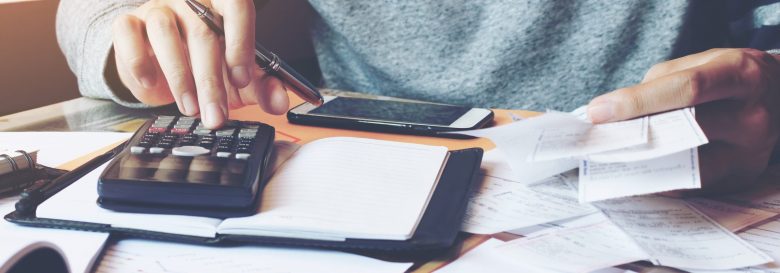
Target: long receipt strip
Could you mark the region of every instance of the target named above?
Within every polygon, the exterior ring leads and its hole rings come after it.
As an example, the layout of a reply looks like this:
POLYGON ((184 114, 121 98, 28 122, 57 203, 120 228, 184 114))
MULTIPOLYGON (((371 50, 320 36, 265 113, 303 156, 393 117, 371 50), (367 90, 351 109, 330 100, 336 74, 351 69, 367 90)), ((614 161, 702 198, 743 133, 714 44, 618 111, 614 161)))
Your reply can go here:
POLYGON ((580 158, 592 154, 620 149, 626 147, 634 147, 648 142, 648 116, 631 120, 595 125, 568 113, 550 112, 545 115, 547 118, 560 120, 568 124, 566 127, 546 127, 541 130, 533 152, 528 157, 528 161, 533 162, 572 158, 580 158))
POLYGON ((532 233, 527 237, 510 241, 496 248, 502 255, 516 259, 522 259, 524 263, 528 263, 540 267, 548 268, 558 272, 588 272, 607 267, 648 259, 648 255, 640 248, 624 233, 607 219, 603 218, 597 223, 579 227, 574 227, 536 235, 532 233))
POLYGON ((506 125, 492 128, 462 132, 467 135, 489 138, 506 157, 515 174, 515 181, 526 183, 536 182, 580 166, 580 182, 578 198, 580 202, 590 202, 614 198, 654 193, 680 189, 692 189, 701 187, 699 172, 697 147, 708 142, 695 120, 691 109, 682 109, 621 122, 594 125, 585 120, 583 107, 571 113, 550 112, 537 117, 519 121, 506 125))
POLYGON ((699 172, 699 164, 697 148, 657 158, 633 162, 619 163, 599 163, 582 160, 580 165, 579 188, 579 202, 590 202, 614 198, 647 194, 683 189, 694 189, 702 187, 699 172))
POLYGON ((597 204, 612 222, 619 227, 641 247, 649 256, 654 263, 673 267, 708 270, 720 270, 759 265, 773 261, 773 259, 740 238, 683 200, 656 196, 619 199, 601 202, 597 204))
POLYGON ((565 180, 568 176, 558 175, 530 185, 515 181, 505 175, 512 172, 507 167, 496 163, 500 158, 496 149, 486 153, 483 159, 483 169, 486 165, 488 169, 481 175, 482 183, 481 187, 471 198, 462 229, 467 232, 479 234, 489 234, 571 218, 597 212, 596 208, 588 204, 581 204, 577 202, 575 189, 571 188, 565 180))
POLYGON ((696 147, 707 143, 707 139, 696 123, 691 111, 687 109, 683 109, 675 111, 650 116, 650 139, 648 143, 643 145, 589 156, 588 159, 580 162, 580 175, 579 198, 580 202, 590 202, 620 197, 639 195, 683 189, 693 189, 701 187, 698 153, 696 147))
POLYGON ((530 233, 525 237, 506 242, 498 242, 490 245, 491 251, 517 263, 532 267, 543 268, 551 272, 590 272, 594 270, 640 260, 650 260, 657 264, 687 269, 706 270, 723 270, 733 268, 755 267, 772 261, 772 257, 764 254, 761 250, 775 255, 780 252, 780 246, 774 244, 780 241, 780 222, 774 222, 746 231, 742 237, 749 241, 750 237, 771 236, 776 239, 765 244, 756 244, 760 250, 754 247, 705 215, 683 200, 654 196, 644 197, 633 197, 601 202, 597 204, 604 212, 586 216, 556 228, 530 233))

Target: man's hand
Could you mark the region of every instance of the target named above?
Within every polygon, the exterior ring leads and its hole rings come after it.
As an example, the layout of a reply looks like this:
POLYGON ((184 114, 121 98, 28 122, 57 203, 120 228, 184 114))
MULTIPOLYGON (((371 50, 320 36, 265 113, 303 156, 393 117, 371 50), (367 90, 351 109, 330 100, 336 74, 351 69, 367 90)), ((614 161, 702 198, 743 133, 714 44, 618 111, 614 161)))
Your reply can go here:
POLYGON ((647 73, 641 84, 616 90, 593 99, 588 106, 588 112, 592 121, 597 123, 621 120, 696 105, 696 118, 711 142, 699 149, 703 192, 720 192, 737 190, 752 182, 765 169, 780 134, 778 127, 780 120, 780 61, 774 56, 759 50, 747 49, 715 49, 654 65, 647 73))
POLYGON ((287 110, 289 102, 283 84, 277 78, 268 76, 254 62, 255 12, 253 0, 199 0, 223 16, 225 37, 219 37, 181 0, 151 0, 132 12, 116 19, 113 25, 114 54, 120 79, 138 100, 149 105, 161 105, 176 102, 182 114, 193 116, 200 113, 205 125, 211 128, 219 127, 228 117, 227 110, 251 104, 258 104, 269 113, 280 114, 287 110))

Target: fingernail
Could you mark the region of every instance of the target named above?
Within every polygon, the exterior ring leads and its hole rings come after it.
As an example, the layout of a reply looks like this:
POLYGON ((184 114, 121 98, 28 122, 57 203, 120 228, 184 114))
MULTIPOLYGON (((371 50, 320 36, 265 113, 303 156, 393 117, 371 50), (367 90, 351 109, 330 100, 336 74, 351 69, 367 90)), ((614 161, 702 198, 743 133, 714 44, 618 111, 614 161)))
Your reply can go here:
POLYGON ((190 92, 186 92, 181 95, 181 96, 180 100, 182 104, 182 113, 186 115, 194 115, 198 113, 198 106, 197 101, 194 95, 190 92))
POLYGON ((236 66, 231 69, 231 74, 233 82, 234 85, 242 87, 247 85, 251 79, 250 79, 248 67, 244 66, 236 66))
POLYGON ((204 112, 203 121, 208 128, 218 128, 224 120, 226 115, 224 109, 217 103, 213 102, 206 105, 204 112))
POLYGON ((147 89, 153 88, 155 83, 155 79, 153 77, 147 76, 142 76, 138 78, 138 81, 141 86, 147 89))
POLYGON ((594 104, 588 107, 588 116, 591 121, 595 123, 611 121, 614 117, 615 109, 615 104, 611 101, 601 101, 594 104))

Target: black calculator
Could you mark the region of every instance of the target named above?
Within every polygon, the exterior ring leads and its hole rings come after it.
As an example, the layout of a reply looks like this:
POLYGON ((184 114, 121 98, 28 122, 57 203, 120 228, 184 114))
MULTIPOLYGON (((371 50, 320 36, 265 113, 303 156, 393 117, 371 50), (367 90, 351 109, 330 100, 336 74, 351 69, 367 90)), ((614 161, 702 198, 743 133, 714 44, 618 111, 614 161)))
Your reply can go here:
POLYGON ((272 151, 275 132, 274 128, 264 123, 231 120, 218 130, 211 130, 204 127, 198 118, 182 116, 160 116, 146 122, 132 137, 123 151, 114 158, 102 173, 98 182, 99 204, 103 208, 125 212, 191 215, 223 218, 256 214, 260 193, 265 184, 264 175, 272 151))

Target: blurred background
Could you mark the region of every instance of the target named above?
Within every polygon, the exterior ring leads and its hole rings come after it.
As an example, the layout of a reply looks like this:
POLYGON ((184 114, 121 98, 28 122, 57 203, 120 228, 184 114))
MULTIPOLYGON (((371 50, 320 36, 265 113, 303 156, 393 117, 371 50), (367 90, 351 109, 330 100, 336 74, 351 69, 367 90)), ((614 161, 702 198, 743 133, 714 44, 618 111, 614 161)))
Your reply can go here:
POLYGON ((55 15, 59 0, 0 0, 0 116, 57 102, 77 97, 78 91, 75 78, 68 68, 64 57, 60 51, 56 40, 55 29, 55 15))
MULTIPOLYGON (((59 0, 0 0, 0 116, 55 103, 78 97, 79 95, 75 77, 70 71, 57 43, 55 29, 55 18, 59 0)), ((321 76, 309 35, 309 26, 316 15, 306 0, 281 0, 258 5, 257 26, 257 39, 267 47, 279 55, 314 83, 320 83, 321 76)), ((78 0, 82 1, 102 1, 100 0, 78 0)))

